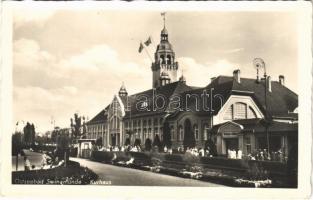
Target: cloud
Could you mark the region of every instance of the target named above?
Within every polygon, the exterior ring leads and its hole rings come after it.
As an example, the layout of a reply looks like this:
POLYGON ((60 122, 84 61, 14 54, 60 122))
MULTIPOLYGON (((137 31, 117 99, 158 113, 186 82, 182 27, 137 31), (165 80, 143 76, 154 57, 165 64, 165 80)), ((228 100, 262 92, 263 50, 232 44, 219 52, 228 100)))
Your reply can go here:
POLYGON ((182 58, 178 58, 181 69, 183 72, 187 80, 187 84, 189 85, 200 86, 204 86, 210 83, 210 78, 215 77, 221 75, 232 75, 233 70, 235 70, 237 66, 238 69, 238 64, 229 62, 228 60, 223 59, 214 61, 214 62, 204 64, 198 63, 192 58, 188 57, 180 57, 182 58))
POLYGON ((14 99, 15 121, 21 120, 34 122, 38 127, 40 131, 46 130, 50 127, 49 120, 51 116, 54 116, 59 126, 68 126, 67 122, 73 113, 77 111, 91 118, 107 105, 112 99, 114 94, 117 94, 123 80, 128 88, 130 88, 129 93, 141 91, 145 87, 149 88, 151 75, 150 68, 145 65, 148 60, 144 59, 138 63, 122 60, 117 52, 107 44, 102 44, 96 45, 80 53, 67 58, 59 59, 55 56, 46 52, 36 41, 22 38, 18 40, 14 41, 14 73, 13 77, 14 83, 14 99))
POLYGON ((223 52, 227 54, 236 53, 240 52, 244 50, 244 48, 233 48, 235 49, 224 50, 223 52))

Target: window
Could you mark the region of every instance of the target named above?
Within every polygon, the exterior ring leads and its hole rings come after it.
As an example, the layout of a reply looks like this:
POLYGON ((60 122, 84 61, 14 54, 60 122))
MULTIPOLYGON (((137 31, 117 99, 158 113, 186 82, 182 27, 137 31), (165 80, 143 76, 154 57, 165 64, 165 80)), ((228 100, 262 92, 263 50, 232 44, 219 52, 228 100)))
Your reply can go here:
POLYGON ((195 140, 199 140, 199 134, 198 125, 194 125, 194 130, 195 140))
POLYGON ((247 108, 246 104, 242 103, 236 103, 235 106, 234 119, 246 119, 247 117, 247 108))
POLYGON ((174 127, 171 127, 170 129, 171 139, 172 141, 176 139, 173 138, 175 137, 174 132, 174 127))
POLYGON ((204 129, 203 136, 205 137, 203 137, 205 141, 208 140, 209 126, 208 124, 204 124, 204 129))
POLYGON ((154 126, 157 126, 158 124, 158 119, 156 117, 154 120, 154 126))
POLYGON ((181 141, 183 140, 183 127, 181 126, 179 126, 179 135, 178 140, 181 141))
POLYGON ((158 134, 158 128, 154 128, 154 135, 158 134))
POLYGON ((251 119, 252 118, 257 118, 255 111, 249 106, 247 114, 247 118, 251 119))

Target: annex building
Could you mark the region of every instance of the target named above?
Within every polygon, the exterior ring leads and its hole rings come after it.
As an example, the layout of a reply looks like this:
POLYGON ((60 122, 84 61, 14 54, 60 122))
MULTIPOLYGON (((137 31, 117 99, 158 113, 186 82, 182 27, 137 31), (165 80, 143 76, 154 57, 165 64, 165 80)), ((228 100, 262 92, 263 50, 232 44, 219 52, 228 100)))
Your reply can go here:
POLYGON ((169 39, 165 25, 160 36, 160 42, 157 47, 151 67, 152 73, 152 85, 151 89, 130 95, 123 84, 117 94, 113 96, 112 102, 108 105, 87 123, 87 139, 101 139, 104 146, 121 146, 127 143, 133 144, 137 138, 143 146, 149 139, 152 144, 155 140, 159 140, 165 145, 174 149, 180 147, 204 147, 209 140, 216 145, 218 155, 226 155, 229 149, 240 149, 245 155, 256 149, 265 149, 267 145, 267 134, 270 138, 270 150, 275 151, 281 150, 287 155, 291 147, 297 143, 298 133, 298 116, 296 112, 298 105, 298 96, 284 85, 284 76, 279 76, 277 81, 272 81, 269 76, 266 80, 257 78, 244 78, 240 76, 240 70, 235 70, 232 76, 219 76, 208 81, 207 86, 201 88, 188 85, 184 76, 178 78, 177 73, 179 69, 179 64, 176 60, 175 53, 169 39), (268 120, 264 120, 266 115, 268 120), (266 135, 266 126, 268 131, 266 135))

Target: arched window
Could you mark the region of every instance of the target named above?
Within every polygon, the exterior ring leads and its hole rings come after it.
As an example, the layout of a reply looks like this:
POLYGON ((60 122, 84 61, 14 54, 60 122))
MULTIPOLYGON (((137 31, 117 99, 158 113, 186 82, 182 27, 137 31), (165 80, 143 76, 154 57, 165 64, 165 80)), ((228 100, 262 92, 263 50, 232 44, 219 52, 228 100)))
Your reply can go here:
POLYGON ((161 55, 160 58, 160 64, 165 64, 165 59, 164 55, 161 55))
POLYGON ((236 103, 235 106, 234 119, 246 119, 247 117, 247 105, 243 103, 236 103))
POLYGON ((199 133, 198 126, 196 123, 193 128, 194 130, 195 140, 199 140, 199 133))
POLYGON ((184 133, 183 132, 183 127, 181 126, 179 126, 179 129, 178 140, 181 141, 183 140, 184 133))
POLYGON ((170 129, 171 139, 172 141, 176 139, 174 139, 175 136, 174 131, 174 127, 171 126, 170 129))
POLYGON ((171 64, 171 56, 169 55, 167 55, 167 64, 171 64))
POLYGON ((252 108, 252 107, 249 106, 247 114, 247 118, 251 119, 252 118, 257 118, 257 116, 255 112, 252 108))
POLYGON ((225 113, 224 118, 226 120, 232 120, 234 115, 234 105, 233 105, 229 106, 229 107, 225 113))

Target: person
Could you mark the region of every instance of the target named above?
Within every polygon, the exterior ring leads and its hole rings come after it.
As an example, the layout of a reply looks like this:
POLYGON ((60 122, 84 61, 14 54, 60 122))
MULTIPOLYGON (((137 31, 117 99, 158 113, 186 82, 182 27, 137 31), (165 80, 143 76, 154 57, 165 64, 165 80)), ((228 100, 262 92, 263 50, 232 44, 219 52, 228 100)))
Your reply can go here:
POLYGON ((28 159, 26 155, 24 158, 24 169, 25 171, 29 171, 31 166, 29 159, 28 159))
POLYGON ((41 169, 43 169, 47 164, 47 157, 46 153, 43 153, 42 156, 41 165, 41 169))
POLYGON ((238 152, 237 159, 242 159, 242 152, 239 148, 238 152))

